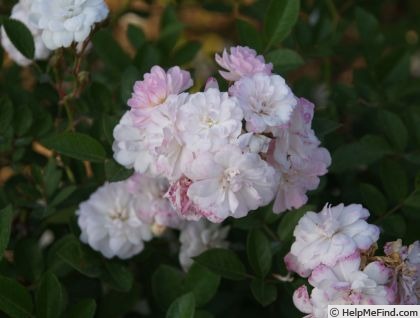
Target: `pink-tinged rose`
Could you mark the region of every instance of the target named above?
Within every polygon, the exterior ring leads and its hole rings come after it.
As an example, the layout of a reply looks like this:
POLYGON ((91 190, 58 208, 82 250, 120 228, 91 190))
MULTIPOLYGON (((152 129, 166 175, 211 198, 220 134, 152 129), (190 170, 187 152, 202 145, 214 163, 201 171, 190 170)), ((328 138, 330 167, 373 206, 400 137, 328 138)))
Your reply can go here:
POLYGON ((266 64, 263 56, 257 55, 256 51, 248 47, 236 46, 238 47, 230 47, 230 54, 224 49, 222 56, 216 54, 215 58, 217 63, 227 71, 219 71, 222 77, 229 81, 238 81, 241 77, 250 76, 260 73, 270 75, 273 67, 272 63, 266 64))
POLYGON ((127 103, 131 108, 135 109, 136 115, 140 117, 144 116, 147 117, 147 112, 149 109, 157 106, 163 104, 170 95, 176 95, 191 87, 193 84, 190 73, 181 69, 177 66, 170 68, 167 72, 159 66, 153 66, 150 72, 145 74, 143 81, 137 81, 134 85, 132 96, 127 103))

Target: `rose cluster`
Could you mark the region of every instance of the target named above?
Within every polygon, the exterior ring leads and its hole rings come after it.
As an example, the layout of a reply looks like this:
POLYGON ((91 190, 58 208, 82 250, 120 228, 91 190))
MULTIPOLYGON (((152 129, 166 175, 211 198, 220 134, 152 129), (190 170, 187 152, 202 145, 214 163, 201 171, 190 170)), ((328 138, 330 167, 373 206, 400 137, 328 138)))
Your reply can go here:
POLYGON ((167 196, 180 217, 190 220, 205 218, 213 222, 221 222, 230 216, 241 219, 251 211, 268 204, 275 199, 274 212, 278 213, 301 206, 307 201, 306 192, 318 186, 320 176, 326 173, 330 162, 330 156, 327 150, 320 147, 320 143, 311 127, 314 110, 314 105, 302 98, 297 98, 281 76, 272 73, 272 65, 265 63, 264 58, 248 47, 233 47, 229 53, 225 50, 222 56, 216 55, 216 60, 224 70, 219 73, 231 84, 227 92, 221 91, 216 80, 212 78, 207 83, 203 92, 189 93, 185 91, 193 85, 190 73, 174 66, 167 71, 155 65, 144 79, 135 83, 132 96, 128 103, 130 107, 114 130, 114 158, 121 164, 138 172, 167 179, 170 185, 167 196))
POLYGON ((185 268, 191 265, 192 257, 211 247, 226 247, 226 239, 229 229, 218 224, 230 216, 237 218, 244 217, 251 211, 275 201, 273 210, 277 213, 302 206, 307 201, 306 192, 318 186, 320 176, 326 173, 330 162, 330 155, 320 144, 311 128, 314 106, 306 100, 297 98, 281 76, 272 73, 272 65, 265 63, 264 58, 251 49, 244 47, 233 47, 229 53, 225 50, 222 56, 216 55, 216 61, 225 69, 219 73, 231 83, 227 92, 221 91, 216 80, 212 78, 208 80, 203 92, 187 93, 193 84, 190 73, 175 66, 166 71, 157 65, 139 81, 134 84, 134 90, 128 102, 130 109, 123 116, 114 130, 114 140, 113 148, 115 160, 127 168, 134 168, 135 174, 126 181, 106 184, 81 205, 78 211, 82 240, 108 257, 129 258, 143 249, 143 242, 161 234, 162 229, 169 228, 180 230, 180 263, 185 268))
POLYGON ((385 256, 375 256, 380 231, 378 227, 366 222, 369 212, 360 205, 354 204, 347 206, 341 204, 334 207, 326 205, 320 213, 307 212, 300 220, 294 231, 295 241, 285 259, 287 268, 303 277, 307 277, 312 289, 310 295, 306 285, 301 286, 294 292, 293 299, 295 306, 309 317, 318 318, 327 317, 327 306, 334 304, 361 305, 420 304, 420 246, 418 241, 407 247, 401 245, 401 240, 385 244, 385 256))
MULTIPOLYGON (((87 39, 95 24, 106 19, 109 12, 107 5, 103 0, 20 0, 12 9, 11 18, 19 21, 26 25, 31 32, 34 40, 35 48, 34 60, 43 60, 48 58, 52 50, 69 47, 73 44, 80 45, 87 39)), ((11 42, 3 27, 1 33, 1 42, 4 48, 15 62, 23 66, 29 65, 32 61, 23 56, 14 46, 11 42)))
POLYGON ((226 239, 230 227, 223 227, 219 224, 213 224, 206 220, 194 221, 190 222, 180 219, 165 196, 169 186, 165 178, 155 178, 142 174, 135 174, 124 181, 107 183, 94 192, 89 199, 81 204, 77 212, 79 226, 81 230, 81 240, 89 245, 95 250, 101 252, 106 258, 118 257, 122 259, 127 259, 141 252, 144 247, 144 242, 150 241, 154 237, 159 237, 166 228, 181 230, 179 259, 181 266, 187 270, 193 262, 192 257, 199 255, 208 248, 217 247, 227 247, 226 239))

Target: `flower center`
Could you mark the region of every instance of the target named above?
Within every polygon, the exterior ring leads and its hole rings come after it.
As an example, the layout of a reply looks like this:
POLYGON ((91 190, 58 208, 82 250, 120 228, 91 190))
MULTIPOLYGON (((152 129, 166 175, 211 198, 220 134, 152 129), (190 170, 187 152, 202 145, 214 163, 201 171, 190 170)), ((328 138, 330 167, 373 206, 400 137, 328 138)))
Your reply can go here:
POLYGON ((122 209, 117 209, 113 211, 112 212, 110 215, 111 220, 119 220, 122 222, 124 222, 128 220, 128 213, 126 208, 120 208, 122 209))
POLYGON ((224 189, 228 188, 228 187, 234 192, 238 191, 241 187, 240 174, 240 170, 236 168, 229 168, 224 171, 224 172, 221 183, 223 188, 224 189))

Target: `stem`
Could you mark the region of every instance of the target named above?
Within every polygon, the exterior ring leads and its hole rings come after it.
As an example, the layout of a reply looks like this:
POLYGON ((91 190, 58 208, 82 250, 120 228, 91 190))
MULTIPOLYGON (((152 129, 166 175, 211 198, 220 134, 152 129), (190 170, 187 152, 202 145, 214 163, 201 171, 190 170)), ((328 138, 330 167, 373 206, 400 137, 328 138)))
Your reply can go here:
POLYGON ((334 28, 336 27, 340 18, 340 16, 336 7, 334 3, 334 0, 326 0, 326 4, 331 15, 332 16, 334 28))
POLYGON ((405 199, 389 210, 378 218, 375 222, 377 224, 382 220, 393 213, 397 211, 401 208, 402 208, 407 199, 408 199, 412 196, 417 192, 417 190, 413 190, 405 199))

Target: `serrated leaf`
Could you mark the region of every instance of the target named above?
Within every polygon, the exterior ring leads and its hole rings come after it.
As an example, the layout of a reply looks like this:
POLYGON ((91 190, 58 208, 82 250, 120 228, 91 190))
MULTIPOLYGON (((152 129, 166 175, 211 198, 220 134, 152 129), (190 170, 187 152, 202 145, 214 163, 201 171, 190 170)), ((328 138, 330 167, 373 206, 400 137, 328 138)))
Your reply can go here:
POLYGON ((377 188, 370 184, 363 183, 361 184, 360 185, 360 191, 362 196, 363 202, 364 205, 372 212, 376 215, 381 215, 385 213, 387 208, 387 201, 384 195, 377 188))
POLYGON ((46 272, 44 275, 36 292, 36 303, 37 315, 40 317, 51 318, 55 318, 59 317, 64 308, 64 297, 62 287, 56 276, 50 272, 46 272))
POLYGON ((281 241, 288 242, 292 240, 294 230, 296 226, 301 218, 305 213, 314 209, 315 207, 311 205, 306 205, 298 209, 290 211, 285 213, 280 222, 277 230, 277 234, 281 241))
POLYGON ((408 184, 407 175, 403 166, 396 161, 392 160, 386 160, 381 164, 380 171, 380 176, 383 186, 388 197, 395 203, 399 203, 403 201, 406 197, 408 193, 408 184))
POLYGON ((31 297, 28 291, 21 285, 15 281, 6 277, 0 276, 0 311, 2 311, 12 318, 25 318, 30 317, 33 309, 33 305, 31 297))
POLYGON ((10 40, 13 44, 19 51, 23 55, 30 60, 34 58, 35 50, 35 46, 32 34, 26 25, 21 22, 17 20, 11 19, 3 19, 3 26, 6 33, 10 40))
POLYGON ((285 49, 281 48, 283 49, 279 49, 269 52, 266 56, 266 61, 271 62, 276 70, 280 71, 285 71, 295 69, 303 65, 304 61, 302 57, 296 52, 289 49, 285 49))
POLYGON ((64 155, 80 160, 86 160, 96 162, 103 162, 106 158, 106 153, 103 147, 97 140, 86 134, 78 133, 65 132, 63 133, 57 134, 42 140, 41 143, 48 148, 53 149, 58 152, 64 155))
POLYGON ((217 248, 208 250, 193 259, 200 264, 206 267, 215 273, 220 275, 228 279, 235 280, 241 280, 245 278, 246 274, 245 267, 237 255, 233 252, 229 250, 220 248, 217 248))
POLYGON ((263 306, 266 306, 270 304, 276 300, 277 296, 277 289, 275 285, 269 284, 261 280, 255 279, 251 282, 251 285, 250 285, 252 293, 257 301, 263 306))
POLYGON ((52 199, 49 205, 53 207, 57 206, 58 205, 68 198, 77 188, 76 186, 72 185, 70 185, 60 190, 56 196, 52 199))
POLYGON ((169 308, 167 314, 166 313, 166 318, 194 318, 195 308, 195 301, 194 294, 192 293, 188 293, 186 294, 181 296, 174 301, 169 308))
POLYGON ((111 287, 119 291, 123 292, 127 292, 132 288, 134 279, 132 274, 127 267, 122 264, 115 262, 106 262, 105 267, 105 271, 103 275, 102 274, 102 279, 109 283, 111 287))
POLYGON ((297 21, 300 8, 300 0, 272 0, 267 10, 267 13, 265 19, 264 31, 266 40, 266 49, 267 49, 278 43, 288 36, 297 21))
POLYGON ((258 52, 261 52, 263 48, 262 39, 260 34, 255 27, 246 21, 244 20, 239 19, 236 21, 236 25, 239 35, 239 37, 241 44, 245 45, 254 49, 258 52))
POLYGON ((116 162, 113 160, 107 160, 105 163, 105 172, 107 180, 107 181, 114 182, 125 180, 133 174, 133 169, 128 169, 120 165, 116 162))
POLYGON ((184 290, 191 292, 194 294, 197 306, 202 306, 212 299, 217 291, 220 281, 220 276, 215 274, 204 267, 198 263, 194 263, 189 270, 185 279, 183 283, 184 290))
POLYGON ((130 42, 136 49, 140 49, 143 44, 145 43, 146 39, 145 35, 142 29, 132 24, 129 24, 127 30, 127 36, 130 42))
POLYGON ((247 254, 249 262, 255 273, 260 277, 265 277, 271 268, 272 258, 271 250, 269 241, 264 234, 264 233, 257 229, 254 229, 249 232, 247 239, 247 254))
POLYGON ((179 296, 182 294, 183 273, 176 269, 172 267, 166 265, 162 265, 153 273, 151 281, 153 294, 155 299, 160 306, 165 309, 169 307, 172 302, 179 296))
POLYGON ((398 150, 402 151, 406 148, 408 139, 408 132, 403 122, 399 117, 399 116, 391 112, 383 110, 378 113, 378 123, 381 129, 384 133, 392 145, 394 145, 398 150))
POLYGON ((0 211, 0 261, 3 257, 4 252, 8 245, 10 237, 12 220, 13 220, 13 210, 11 206, 10 205, 5 208, 1 210, 0 211))

